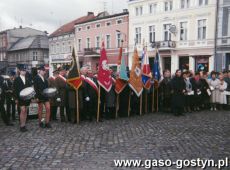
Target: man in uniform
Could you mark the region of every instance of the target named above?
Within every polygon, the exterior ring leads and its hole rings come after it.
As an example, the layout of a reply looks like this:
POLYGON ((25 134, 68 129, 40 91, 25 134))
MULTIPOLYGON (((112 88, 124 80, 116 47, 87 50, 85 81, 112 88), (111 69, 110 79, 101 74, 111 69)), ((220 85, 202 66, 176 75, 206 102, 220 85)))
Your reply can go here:
POLYGON ((26 66, 24 64, 20 64, 19 66, 18 64, 19 75, 15 80, 13 86, 15 94, 16 102, 16 103, 20 108, 20 130, 21 132, 25 132, 28 131, 25 125, 26 124, 27 114, 27 108, 30 104, 30 100, 24 100, 20 98, 20 92, 24 89, 31 86, 32 84, 30 80, 26 76, 26 66))
POLYGON ((66 69, 64 65, 63 67, 59 69, 59 75, 56 77, 55 82, 58 92, 58 96, 57 100, 59 103, 58 105, 60 106, 60 110, 61 122, 65 122, 66 120, 65 116, 64 111, 66 108, 66 113, 67 119, 70 121, 71 120, 70 115, 67 110, 66 103, 67 96, 66 93, 67 82, 66 81, 66 69))
POLYGON ((7 113, 9 117, 9 119, 15 120, 15 105, 16 107, 15 98, 13 92, 13 83, 15 78, 15 74, 17 74, 13 71, 11 71, 10 74, 10 78, 6 80, 6 84, 5 82, 6 88, 6 99, 7 109, 7 113))
MULTIPOLYGON (((57 97, 56 99, 57 96, 54 96, 56 97, 54 97, 50 99, 51 115, 51 119, 53 120, 57 120, 57 116, 56 118, 58 105, 57 101, 57 97)), ((58 70, 54 70, 53 72, 53 76, 50 76, 48 79, 48 81, 49 87, 56 88, 57 88, 56 86, 55 79, 59 76, 59 72, 58 70)))
POLYGON ((42 118, 43 105, 45 105, 46 113, 45 127, 47 128, 51 128, 50 122, 50 105, 48 97, 47 98, 43 92, 44 89, 48 88, 48 82, 45 78, 46 71, 44 65, 41 65, 38 69, 38 75, 35 76, 34 81, 34 86, 36 94, 36 97, 38 101, 38 114, 39 126, 42 127, 43 127, 42 118))

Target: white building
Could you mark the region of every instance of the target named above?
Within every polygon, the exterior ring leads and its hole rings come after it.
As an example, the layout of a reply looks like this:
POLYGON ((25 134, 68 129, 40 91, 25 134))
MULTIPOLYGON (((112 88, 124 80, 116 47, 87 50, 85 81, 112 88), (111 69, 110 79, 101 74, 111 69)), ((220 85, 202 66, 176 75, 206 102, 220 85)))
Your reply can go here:
MULTIPOLYGON (((147 43, 150 59, 150 63, 154 63, 152 57, 155 56, 154 48, 151 48, 151 42, 159 47, 161 58, 162 69, 169 69, 173 73, 179 68, 193 70, 203 69, 207 71, 212 71, 214 68, 214 57, 215 35, 216 2, 216 0, 130 0, 128 4, 129 6, 129 44, 130 50, 133 49, 136 40, 138 49, 141 55, 141 53, 143 46, 143 39, 147 43)), ((132 53, 129 59, 131 59, 132 53)))
POLYGON ((85 16, 79 18, 64 25, 59 28, 49 36, 49 64, 50 68, 49 72, 51 76, 53 71, 54 70, 58 68, 56 67, 60 67, 64 65, 70 65, 72 60, 72 50, 75 43, 75 27, 74 29, 75 24, 89 20, 93 18, 94 18, 94 14, 91 12, 87 12, 89 13, 85 16))
POLYGON ((219 0, 218 3, 218 14, 217 41, 217 45, 216 52, 217 54, 215 60, 215 68, 219 71, 226 70, 230 70, 230 0, 219 0))

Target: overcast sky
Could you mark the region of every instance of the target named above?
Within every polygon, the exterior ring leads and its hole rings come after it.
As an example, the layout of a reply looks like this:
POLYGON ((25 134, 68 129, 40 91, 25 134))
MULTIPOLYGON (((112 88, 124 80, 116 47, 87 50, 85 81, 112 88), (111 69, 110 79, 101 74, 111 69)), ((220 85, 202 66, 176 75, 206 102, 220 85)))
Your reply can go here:
POLYGON ((99 12, 104 11, 104 7, 110 13, 115 13, 122 12, 123 9, 127 8, 127 0, 0 0, 0 31, 7 29, 10 29, 14 27, 19 27, 20 24, 24 27, 30 27, 44 31, 47 30, 49 34, 54 31, 60 26, 86 14, 89 10, 96 14, 99 12))

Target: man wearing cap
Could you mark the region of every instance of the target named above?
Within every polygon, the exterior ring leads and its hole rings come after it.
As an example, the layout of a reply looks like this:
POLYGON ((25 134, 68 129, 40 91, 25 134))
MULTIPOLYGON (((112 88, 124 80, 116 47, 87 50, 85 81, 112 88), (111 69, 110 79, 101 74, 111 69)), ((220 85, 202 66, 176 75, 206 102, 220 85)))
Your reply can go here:
POLYGON ((67 85, 66 80, 66 67, 64 66, 59 69, 59 75, 56 77, 55 82, 58 92, 58 95, 57 100, 59 103, 58 105, 60 106, 60 110, 61 122, 65 122, 66 118, 65 120, 64 110, 66 109, 66 113, 67 119, 70 121, 71 120, 70 115, 67 110, 66 107, 66 97, 67 99, 66 90, 67 85))
MULTIPOLYGON (((57 105, 58 106, 57 100, 57 96, 54 97, 50 99, 51 115, 51 119, 53 120, 57 120, 57 116, 56 118, 57 112, 57 107, 58 109, 57 105)), ((49 87, 56 88, 57 88, 56 86, 55 79, 59 76, 59 72, 58 70, 54 70, 53 72, 53 76, 50 76, 48 79, 48 83, 49 87)))
POLYGON ((26 66, 24 64, 20 64, 19 66, 18 64, 19 75, 15 80, 13 86, 15 94, 16 102, 16 103, 20 108, 20 130, 21 132, 25 132, 28 131, 25 125, 26 124, 27 114, 27 108, 30 104, 30 100, 22 100, 20 97, 20 92, 24 89, 31 86, 32 85, 30 80, 26 77, 26 66))
POLYGON ((15 120, 15 108, 16 102, 15 104, 15 99, 13 91, 13 84, 15 77, 16 74, 13 70, 12 72, 11 70, 9 79, 7 79, 5 85, 6 83, 6 96, 7 112, 8 116, 12 118, 12 120, 15 120))
POLYGON ((51 128, 51 126, 49 122, 50 120, 50 103, 48 97, 45 96, 43 92, 44 89, 48 88, 48 82, 45 78, 46 71, 44 65, 40 65, 42 66, 38 67, 38 74, 34 79, 34 86, 36 94, 36 97, 38 101, 38 115, 39 125, 40 127, 44 127, 42 121, 41 122, 42 118, 43 103, 45 106, 46 112, 45 127, 47 128, 51 128))

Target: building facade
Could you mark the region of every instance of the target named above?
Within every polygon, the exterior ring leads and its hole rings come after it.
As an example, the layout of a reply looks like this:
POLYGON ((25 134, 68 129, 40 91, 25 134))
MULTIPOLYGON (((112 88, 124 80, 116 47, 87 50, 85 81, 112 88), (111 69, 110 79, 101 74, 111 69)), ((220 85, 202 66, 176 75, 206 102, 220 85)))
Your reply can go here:
POLYGON ((32 70, 32 68, 35 68, 42 64, 44 64, 48 67, 49 62, 48 64, 49 59, 48 57, 49 51, 48 40, 48 36, 46 35, 38 35, 34 36, 29 36, 21 39, 12 45, 10 49, 8 49, 8 70, 13 70, 16 68, 17 64, 26 64, 29 70, 32 70))
POLYGON ((216 1, 217 0, 131 0, 128 2, 129 10, 129 48, 133 49, 136 42, 140 55, 143 48, 143 40, 145 45, 147 45, 150 58, 150 63, 153 63, 153 58, 155 55, 155 47, 158 47, 160 52, 162 69, 169 69, 173 74, 178 69, 198 70, 211 71, 214 69, 214 58, 215 36, 216 1))
POLYGON ((217 19, 218 23, 217 27, 216 50, 215 67, 217 71, 230 70, 230 1, 228 0, 219 0, 218 3, 218 12, 217 19))
POLYGON ((16 65, 16 61, 14 62, 15 61, 11 58, 9 56, 9 50, 17 43, 23 39, 27 37, 36 36, 46 36, 47 34, 47 32, 43 31, 41 31, 27 27, 24 27, 24 29, 21 25, 19 28, 15 28, 7 30, 0 32, 0 70, 4 72, 7 72, 9 64, 8 66, 9 57, 10 58, 11 61, 12 59, 10 66, 14 65, 14 66, 16 65))
POLYGON ((104 42, 107 53, 108 63, 112 69, 116 69, 117 61, 121 44, 123 41, 123 54, 125 57, 126 62, 128 65, 128 34, 129 14, 127 10, 125 10, 121 13, 110 15, 106 12, 99 13, 96 17, 91 20, 84 22, 76 24, 75 27, 76 45, 78 53, 80 66, 86 64, 90 65, 93 71, 96 71, 99 62, 100 56, 100 50, 103 40, 104 42))
POLYGON ((56 67, 60 67, 63 65, 70 65, 70 64, 72 60, 71 55, 72 55, 72 51, 74 44, 74 37, 75 32, 74 29, 74 25, 78 23, 79 22, 87 21, 88 20, 94 18, 94 14, 91 12, 87 12, 89 13, 85 16, 79 18, 64 25, 59 28, 49 36, 49 57, 50 68, 49 70, 51 75, 53 71, 54 70, 58 68, 56 67))

